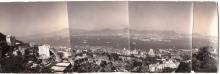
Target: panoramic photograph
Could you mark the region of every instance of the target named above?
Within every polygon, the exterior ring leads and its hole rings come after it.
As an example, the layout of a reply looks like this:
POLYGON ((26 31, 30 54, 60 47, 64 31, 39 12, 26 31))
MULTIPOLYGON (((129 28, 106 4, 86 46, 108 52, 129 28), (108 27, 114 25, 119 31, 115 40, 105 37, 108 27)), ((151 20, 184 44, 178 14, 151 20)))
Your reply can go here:
POLYGON ((217 73, 218 71, 219 54, 218 37, 218 6, 217 2, 201 2, 165 1, 69 1, 67 2, 18 2, 0 3, 0 73, 113 73, 117 72, 126 73, 217 73))

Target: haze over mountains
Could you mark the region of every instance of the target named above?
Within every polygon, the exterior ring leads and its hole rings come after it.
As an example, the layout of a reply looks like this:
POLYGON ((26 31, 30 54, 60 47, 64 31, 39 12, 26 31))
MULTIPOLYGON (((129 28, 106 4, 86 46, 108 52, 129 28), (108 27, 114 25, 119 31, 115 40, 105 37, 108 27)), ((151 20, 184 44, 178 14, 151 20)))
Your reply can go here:
POLYGON ((28 36, 22 37, 16 37, 19 39, 25 42, 30 42, 38 44, 49 44, 53 46, 66 46, 70 47, 70 42, 69 33, 69 29, 67 28, 63 29, 62 29, 58 31, 47 33, 36 34, 28 36))
POLYGON ((205 36, 198 34, 193 34, 193 36, 185 34, 178 33, 174 31, 170 31, 142 30, 129 30, 128 28, 120 29, 110 29, 92 30, 72 29, 70 30, 67 28, 61 30, 49 33, 45 33, 32 35, 24 37, 17 37, 18 39, 23 41, 26 42, 32 42, 38 44, 49 44, 53 46, 65 46, 69 47, 73 44, 82 44, 81 40, 97 41, 96 37, 97 38, 101 39, 103 38, 105 42, 98 42, 101 43, 106 43, 116 40, 116 41, 120 41, 121 40, 124 45, 122 46, 128 45, 130 41, 131 42, 131 46, 135 46, 136 45, 132 45, 132 41, 136 42, 137 43, 136 46, 141 46, 141 48, 149 48, 156 47, 163 48, 163 47, 167 48, 171 48, 176 46, 182 48, 189 47, 191 40, 190 38, 192 38, 194 43, 193 47, 207 46, 214 43, 209 40, 214 40, 212 39, 214 38, 205 36), (141 44, 141 43, 145 45, 138 45, 139 43, 141 44))

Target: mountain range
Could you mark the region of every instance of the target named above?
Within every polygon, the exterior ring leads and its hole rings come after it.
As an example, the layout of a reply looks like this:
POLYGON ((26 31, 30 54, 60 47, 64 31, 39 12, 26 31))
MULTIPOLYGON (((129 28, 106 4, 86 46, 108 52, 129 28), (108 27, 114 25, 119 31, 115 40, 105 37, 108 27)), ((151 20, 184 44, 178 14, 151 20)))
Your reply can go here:
MULTIPOLYGON (((67 28, 61 30, 49 33, 44 33, 38 34, 22 37, 17 37, 18 39, 23 41, 26 42, 33 42, 39 44, 48 44, 56 46, 70 46, 70 43, 71 37, 76 36, 114 36, 112 35, 121 36, 119 35, 128 36, 134 34, 139 34, 146 35, 151 34, 159 36, 186 36, 186 34, 183 34, 172 31, 163 31, 145 30, 129 30, 128 28, 122 29, 114 29, 116 30, 110 29, 92 30, 73 29, 70 30, 67 28)), ((211 43, 206 39, 210 37, 199 35, 201 34, 193 34, 192 39, 193 37, 193 42, 196 44, 201 44, 201 40, 203 44, 207 45, 207 43, 211 43)))

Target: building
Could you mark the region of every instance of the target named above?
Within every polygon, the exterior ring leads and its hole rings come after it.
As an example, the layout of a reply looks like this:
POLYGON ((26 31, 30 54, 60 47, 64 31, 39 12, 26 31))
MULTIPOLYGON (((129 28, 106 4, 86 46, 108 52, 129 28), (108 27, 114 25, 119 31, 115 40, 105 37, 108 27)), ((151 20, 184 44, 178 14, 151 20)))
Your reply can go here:
POLYGON ((155 55, 155 53, 153 49, 150 49, 148 53, 149 56, 154 57, 155 55))
POLYGON ((10 46, 15 46, 16 42, 15 36, 7 35, 6 37, 6 41, 9 47, 10 46))
POLYGON ((38 58, 41 59, 48 59, 50 57, 50 53, 49 49, 50 51, 50 46, 48 45, 40 45, 42 46, 38 46, 38 50, 40 50, 38 52, 40 57, 38 58))

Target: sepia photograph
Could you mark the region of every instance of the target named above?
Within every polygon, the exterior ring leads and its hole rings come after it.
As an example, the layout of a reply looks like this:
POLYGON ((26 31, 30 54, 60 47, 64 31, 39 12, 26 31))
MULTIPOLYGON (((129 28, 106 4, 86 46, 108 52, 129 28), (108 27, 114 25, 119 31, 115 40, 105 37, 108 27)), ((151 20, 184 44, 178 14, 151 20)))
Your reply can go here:
POLYGON ((218 73, 219 67, 219 49, 219 28, 219 22, 218 1, 162 1, 49 1, 47 2, 0 2, 0 73, 119 73, 197 73, 218 73))
POLYGON ((65 72, 64 69, 66 69, 70 64, 70 62, 65 62, 68 61, 68 57, 71 56, 70 51, 71 51, 70 44, 68 19, 67 10, 67 6, 66 2, 26 2, 28 3, 22 2, 18 2, 16 3, 0 3, 0 39, 0 49, 1 53, 0 66, 0 72, 3 73, 50 73, 54 72, 58 69, 60 71, 65 72))
POLYGON ((130 72, 125 69, 130 67, 129 61, 127 57, 129 57, 129 28, 128 7, 128 2, 116 1, 110 2, 106 2, 102 1, 104 2, 68 2, 68 10, 69 22, 71 43, 71 47, 74 52, 75 50, 75 53, 73 57, 72 55, 74 62, 73 71, 76 72, 130 72))
POLYGON ((130 35, 130 46, 134 56, 139 57, 140 57, 138 62, 141 64, 132 66, 132 70, 134 70, 134 72, 141 72, 164 73, 168 73, 177 72, 186 73, 191 72, 191 38, 193 22, 192 20, 193 16, 193 7, 192 2, 138 2, 133 1, 135 2, 129 2, 129 13, 130 35), (136 51, 137 53, 134 52, 136 51))

